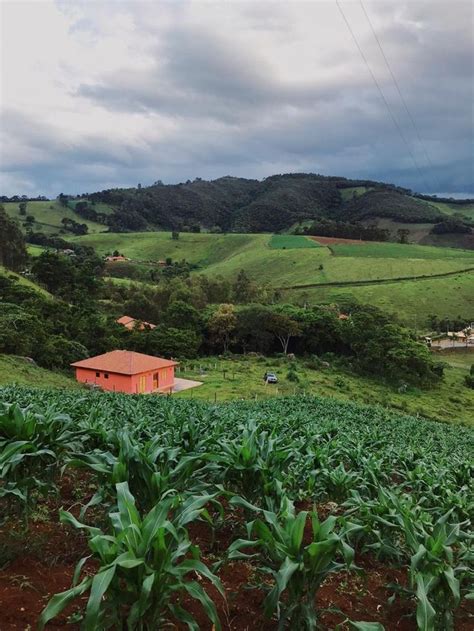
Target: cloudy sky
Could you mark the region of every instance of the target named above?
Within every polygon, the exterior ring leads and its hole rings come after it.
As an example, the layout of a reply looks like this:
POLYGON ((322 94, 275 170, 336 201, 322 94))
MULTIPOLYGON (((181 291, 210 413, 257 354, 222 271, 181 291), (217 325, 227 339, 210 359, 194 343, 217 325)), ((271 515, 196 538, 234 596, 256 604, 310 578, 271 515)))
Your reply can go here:
POLYGON ((43 0, 29 2, 0 0, 2 29, 1 70, 1 194, 47 194, 88 192, 116 186, 147 185, 158 179, 172 183, 200 177, 208 179, 226 175, 260 178, 276 173, 307 171, 390 181, 425 192, 473 193, 473 11, 471 2, 445 1, 340 0, 340 5, 389 106, 388 111, 335 0, 319 1, 242 2, 43 0), (407 114, 363 10, 369 17, 408 106, 407 114))

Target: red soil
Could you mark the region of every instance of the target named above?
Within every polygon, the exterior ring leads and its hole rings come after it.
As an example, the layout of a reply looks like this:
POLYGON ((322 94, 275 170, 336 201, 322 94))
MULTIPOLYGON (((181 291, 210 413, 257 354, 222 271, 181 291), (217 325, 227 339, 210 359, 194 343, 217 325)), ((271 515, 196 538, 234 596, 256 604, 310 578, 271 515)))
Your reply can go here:
POLYGON ((309 236, 310 239, 314 240, 322 245, 326 245, 349 244, 356 244, 363 245, 368 242, 361 240, 341 238, 331 237, 309 236))
MULTIPOLYGON (((87 543, 84 535, 57 522, 57 508, 63 503, 66 508, 71 506, 74 487, 71 479, 65 478, 60 492, 67 496, 48 503, 42 514, 45 521, 32 523, 27 537, 11 524, 0 530, 0 603, 0 631, 23 631, 35 628, 40 613, 52 594, 69 589, 76 562, 88 553, 87 543)), ((377 621, 382 623, 387 631, 410 631, 417 625, 414 620, 415 602, 409 599, 397 596, 392 606, 387 601, 393 592, 386 586, 391 583, 407 585, 407 570, 388 566, 367 555, 358 555, 355 562, 361 569, 360 573, 342 571, 329 576, 318 593, 317 600, 321 613, 321 622, 327 629, 333 629, 348 618, 355 621, 377 621), (332 612, 322 611, 331 608, 332 612), (341 613, 334 613, 338 608, 341 613)), ((225 588, 226 603, 213 587, 202 581, 217 606, 224 631, 274 631, 277 627, 277 621, 263 618, 264 587, 270 578, 258 570, 258 564, 251 560, 226 563, 217 572, 225 588)), ((226 519, 214 538, 210 528, 205 522, 195 522, 189 526, 190 537, 201 549, 203 561, 210 566, 224 555, 225 550, 235 538, 245 536, 243 514, 225 506, 226 519)), ((48 625, 46 629, 78 631, 80 624, 67 624, 68 616, 84 607, 87 595, 48 625)), ((194 615, 202 631, 211 631, 212 628, 199 603, 186 596, 181 602, 194 615)), ((456 631, 466 631, 471 628, 467 603, 462 605, 457 617, 456 631)), ((317 508, 322 517, 339 511, 337 505, 330 503, 317 508)), ((93 565, 87 565, 85 571, 93 571, 93 565)), ((302 503, 301 508, 310 508, 309 503, 302 503)), ((186 627, 178 625, 174 628, 184 631, 186 627)))

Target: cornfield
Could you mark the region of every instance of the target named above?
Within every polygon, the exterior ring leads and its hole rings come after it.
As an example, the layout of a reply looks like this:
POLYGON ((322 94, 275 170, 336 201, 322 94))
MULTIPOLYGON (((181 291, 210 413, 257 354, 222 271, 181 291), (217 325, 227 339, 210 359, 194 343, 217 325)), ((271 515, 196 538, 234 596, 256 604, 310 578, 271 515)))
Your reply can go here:
MULTIPOLYGON (((79 512, 61 510, 60 522, 86 535, 90 553, 78 562, 70 589, 52 596, 38 620, 42 629, 72 603, 79 603, 78 624, 86 630, 115 629, 199 628, 191 601, 198 602, 208 620, 208 629, 233 628, 229 620, 221 620, 218 612, 228 607, 220 574, 228 564, 248 564, 253 570, 259 590, 263 590, 262 613, 272 629, 326 629, 318 596, 330 576, 361 574, 357 559, 369 557, 407 572, 407 584, 387 586, 391 594, 387 607, 396 599, 407 601, 412 610, 411 627, 427 631, 455 629, 456 611, 468 607, 474 593, 469 591, 474 579, 471 519, 474 507, 472 491, 474 432, 468 427, 446 425, 388 412, 382 408, 361 406, 314 397, 287 397, 259 403, 241 402, 219 405, 169 398, 37 390, 13 387, 0 390, 0 504, 6 520, 13 515, 28 528, 28 519, 35 507, 56 491, 63 472, 79 475, 86 470, 95 487, 89 498, 80 498, 79 512), (216 553, 204 555, 192 536, 196 524, 207 525, 216 553), (233 535, 224 550, 218 543, 224 530, 230 527, 233 535), (84 571, 91 558, 94 570, 84 571)), ((383 629, 381 623, 345 616, 338 628, 383 629)))

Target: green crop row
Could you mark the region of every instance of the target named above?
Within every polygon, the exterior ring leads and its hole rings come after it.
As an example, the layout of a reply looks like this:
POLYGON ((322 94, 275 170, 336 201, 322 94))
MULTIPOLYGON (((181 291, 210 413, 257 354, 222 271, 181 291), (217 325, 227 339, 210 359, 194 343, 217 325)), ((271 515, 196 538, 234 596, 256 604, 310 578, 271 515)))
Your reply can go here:
MULTIPOLYGON (((198 626, 187 606, 190 598, 199 601, 215 629, 220 628, 215 599, 205 585, 224 598, 224 591, 217 575, 222 564, 244 560, 266 575, 265 615, 277 621, 279 628, 318 629, 321 621, 316 596, 327 575, 342 569, 358 573, 357 554, 370 554, 391 564, 408 567, 408 585, 393 587, 393 597, 416 600, 416 625, 427 631, 453 628, 455 612, 464 598, 472 598, 472 535, 470 524, 474 503, 471 491, 474 432, 467 427, 455 427, 391 413, 385 410, 312 397, 290 397, 256 403, 239 402, 220 406, 171 398, 9 388, 0 389, 0 495, 10 511, 22 505, 26 516, 40 495, 52 492, 61 468, 88 470, 95 479, 97 491, 89 501, 82 504, 79 518, 62 511, 61 521, 87 533, 90 555, 79 562, 71 589, 52 597, 39 620, 43 627, 74 599, 89 595, 82 625, 85 630, 115 628, 144 629, 161 628, 174 619, 196 630, 198 626), (235 526, 235 535, 226 552, 212 564, 205 563, 198 546, 190 542, 189 529, 196 520, 207 523, 216 539, 229 518, 235 526), (332 515, 321 521, 316 506, 332 502, 332 515), (90 524, 98 505, 108 519, 90 524), (95 562, 93 573, 83 571, 90 556, 95 562), (308 508, 298 511, 299 501, 308 508)), ((381 624, 346 620, 354 629, 381 629, 381 624)))

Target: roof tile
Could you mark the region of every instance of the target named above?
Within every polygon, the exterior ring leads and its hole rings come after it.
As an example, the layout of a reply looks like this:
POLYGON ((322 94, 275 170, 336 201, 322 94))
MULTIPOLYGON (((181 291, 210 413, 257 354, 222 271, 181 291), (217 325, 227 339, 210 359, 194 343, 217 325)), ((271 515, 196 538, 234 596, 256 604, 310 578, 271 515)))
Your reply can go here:
POLYGON ((121 350, 115 350, 110 352, 70 364, 74 367, 105 371, 114 373, 131 375, 158 369, 177 365, 178 362, 131 351, 121 350))

